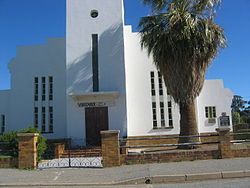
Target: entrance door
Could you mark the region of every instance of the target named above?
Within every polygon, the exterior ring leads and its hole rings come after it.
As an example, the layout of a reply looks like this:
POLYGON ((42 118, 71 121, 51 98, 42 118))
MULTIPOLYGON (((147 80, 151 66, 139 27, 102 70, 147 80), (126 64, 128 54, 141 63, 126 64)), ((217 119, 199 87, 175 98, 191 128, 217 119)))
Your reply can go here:
POLYGON ((85 113, 86 137, 86 141, 88 146, 100 146, 101 144, 101 138, 100 131, 104 130, 108 130, 108 107, 94 107, 92 108, 85 108, 85 113))

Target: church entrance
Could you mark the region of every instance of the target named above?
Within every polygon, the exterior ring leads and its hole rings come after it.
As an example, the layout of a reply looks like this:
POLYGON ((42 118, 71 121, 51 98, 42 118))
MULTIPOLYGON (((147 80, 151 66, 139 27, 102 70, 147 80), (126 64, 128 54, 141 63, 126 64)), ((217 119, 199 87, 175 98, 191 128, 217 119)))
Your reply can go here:
POLYGON ((104 130, 108 130, 108 107, 88 107, 86 108, 85 109, 85 116, 86 134, 86 142, 87 146, 100 146, 101 144, 101 136, 100 131, 104 130))

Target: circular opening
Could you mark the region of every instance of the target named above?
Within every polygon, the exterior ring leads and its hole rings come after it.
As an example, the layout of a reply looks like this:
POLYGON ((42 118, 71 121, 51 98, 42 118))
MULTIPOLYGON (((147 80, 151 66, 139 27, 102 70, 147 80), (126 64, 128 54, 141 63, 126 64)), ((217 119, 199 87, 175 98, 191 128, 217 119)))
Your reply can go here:
POLYGON ((98 11, 96 10, 92 10, 91 13, 91 17, 94 18, 98 17, 98 11))

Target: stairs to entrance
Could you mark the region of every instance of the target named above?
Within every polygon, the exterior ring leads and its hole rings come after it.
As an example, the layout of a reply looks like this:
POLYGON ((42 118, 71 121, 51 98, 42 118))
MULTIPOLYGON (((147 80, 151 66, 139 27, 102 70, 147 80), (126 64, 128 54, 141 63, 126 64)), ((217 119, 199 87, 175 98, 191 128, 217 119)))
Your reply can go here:
POLYGON ((70 158, 68 157, 72 158, 85 157, 101 157, 102 155, 101 147, 99 146, 95 147, 91 147, 77 148, 72 148, 64 150, 64 153, 60 155, 60 158, 70 158))

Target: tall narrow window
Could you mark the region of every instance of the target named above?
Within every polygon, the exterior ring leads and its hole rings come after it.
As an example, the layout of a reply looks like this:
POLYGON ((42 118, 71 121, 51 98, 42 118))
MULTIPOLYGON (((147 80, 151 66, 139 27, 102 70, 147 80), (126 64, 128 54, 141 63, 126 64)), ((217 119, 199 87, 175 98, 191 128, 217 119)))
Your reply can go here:
POLYGON ((1 132, 4 133, 5 131, 5 115, 1 115, 1 132))
POLYGON ((164 127, 165 127, 165 116, 164 112, 165 114, 164 109, 164 102, 160 102, 160 107, 161 121, 161 126, 164 127))
POLYGON ((154 96, 155 96, 155 82, 154 78, 155 80, 154 72, 152 71, 150 72, 151 82, 151 95, 154 96))
POLYGON ((152 106, 153 118, 153 127, 157 127, 157 121, 156 108, 156 102, 152 102, 152 106))
POLYGON ((92 63, 93 79, 93 90, 94 92, 98 92, 99 90, 99 79, 98 62, 98 34, 92 34, 92 63))
POLYGON ((34 80, 34 101, 38 101, 38 77, 35 77, 34 80))
POLYGON ((46 77, 42 77, 42 101, 45 101, 46 99, 46 77))
POLYGON ((172 104, 170 100, 168 103, 168 112, 169 126, 172 127, 173 127, 173 123, 172 110, 172 104))
POLYGON ((50 101, 53 100, 53 77, 49 77, 49 99, 50 101))
POLYGON ((34 125, 37 129, 38 127, 38 107, 34 107, 34 125))
POLYGON ((53 108, 51 105, 49 108, 49 132, 51 132, 52 134, 53 130, 53 108))
POLYGON ((42 132, 45 132, 46 130, 46 108, 44 107, 42 107, 42 132))
POLYGON ((159 95, 162 96, 163 94, 163 88, 162 77, 160 73, 161 72, 158 72, 158 76, 159 88, 159 95))

